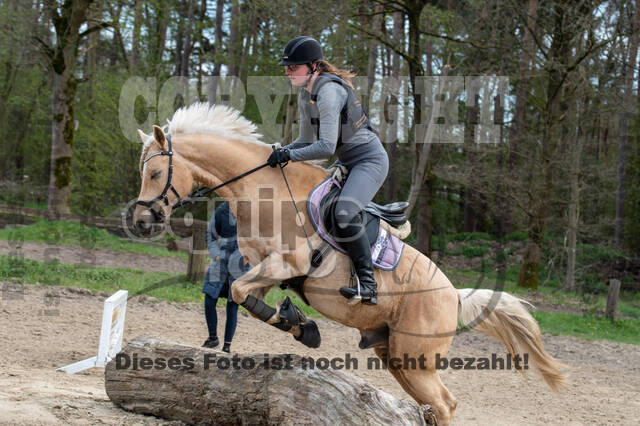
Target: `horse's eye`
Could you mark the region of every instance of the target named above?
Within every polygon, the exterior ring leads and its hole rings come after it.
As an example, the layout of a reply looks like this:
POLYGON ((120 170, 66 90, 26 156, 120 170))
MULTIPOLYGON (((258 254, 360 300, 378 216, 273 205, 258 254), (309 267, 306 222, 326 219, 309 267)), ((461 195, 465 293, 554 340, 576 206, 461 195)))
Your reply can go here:
POLYGON ((159 175, 160 177, 161 172, 162 171, 156 170, 158 171, 153 171, 151 175, 151 179, 156 179, 159 175))

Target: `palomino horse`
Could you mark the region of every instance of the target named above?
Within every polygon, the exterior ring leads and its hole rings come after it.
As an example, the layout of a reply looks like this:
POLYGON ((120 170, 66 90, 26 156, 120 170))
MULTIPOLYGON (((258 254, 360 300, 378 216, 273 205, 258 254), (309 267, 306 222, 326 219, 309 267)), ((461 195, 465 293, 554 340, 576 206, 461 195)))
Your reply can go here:
MULTIPOLYGON (((563 366, 544 350, 538 325, 523 306, 525 302, 506 293, 487 290, 455 289, 449 280, 429 258, 407 245, 396 271, 375 270, 379 294, 377 306, 360 304, 352 305, 337 290, 350 279, 350 259, 335 250, 330 250, 321 265, 310 274, 300 287, 312 307, 330 319, 360 330, 364 338, 375 341, 375 353, 383 360, 426 357, 426 369, 388 369, 401 386, 420 404, 430 404, 438 424, 448 425, 458 402, 442 383, 435 365, 435 355, 445 356, 454 337, 458 322, 486 333, 502 341, 512 356, 528 354, 531 362, 554 391, 564 384, 564 375, 558 370, 563 366)), ((199 103, 177 111, 168 124, 169 140, 161 128, 154 125, 153 135, 140 134, 144 142, 140 163, 142 184, 133 220, 139 229, 149 232, 169 216, 173 205, 199 185, 214 187, 222 184, 246 171, 265 163, 272 147, 259 141, 254 125, 230 108, 199 103)), ((265 167, 217 189, 217 193, 230 202, 231 209, 237 219, 240 251, 253 267, 236 280, 232 288, 234 300, 246 307, 256 317, 290 333, 308 346, 316 346, 305 337, 318 333, 316 324, 301 317, 299 325, 280 319, 280 305, 275 309, 264 304, 262 298, 274 284, 295 277, 309 275, 311 249, 300 235, 295 209, 279 168, 265 167)), ((288 163, 284 170, 295 200, 304 202, 312 189, 327 177, 328 171, 309 162, 288 163)), ((304 226, 314 247, 320 247, 321 240, 311 225, 306 208, 301 208, 304 226)))

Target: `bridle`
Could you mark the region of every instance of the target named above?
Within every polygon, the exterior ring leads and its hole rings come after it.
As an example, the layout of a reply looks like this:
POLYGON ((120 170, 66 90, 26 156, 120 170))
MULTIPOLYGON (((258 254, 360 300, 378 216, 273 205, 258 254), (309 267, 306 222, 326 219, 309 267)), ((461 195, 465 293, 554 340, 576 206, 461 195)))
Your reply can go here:
POLYGON ((169 158, 168 178, 164 188, 161 194, 150 201, 145 201, 137 200, 136 204, 149 208, 153 215, 155 220, 159 222, 163 215, 161 211, 159 212, 154 209, 153 206, 157 201, 163 200, 165 205, 169 206, 170 205, 167 193, 170 189, 174 193, 177 198, 177 202, 170 207, 172 209, 183 201, 172 183, 173 165, 173 153, 171 139, 171 135, 167 134, 166 139, 168 143, 168 150, 155 153, 151 155, 142 162, 145 164, 151 159, 156 156, 168 156, 169 158))

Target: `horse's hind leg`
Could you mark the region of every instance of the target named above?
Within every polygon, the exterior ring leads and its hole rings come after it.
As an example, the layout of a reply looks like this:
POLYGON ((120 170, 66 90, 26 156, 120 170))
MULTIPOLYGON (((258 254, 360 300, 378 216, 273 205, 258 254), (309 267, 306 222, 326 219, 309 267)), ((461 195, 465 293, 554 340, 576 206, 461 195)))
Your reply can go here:
MULTIPOLYGON (((438 426, 449 425, 452 419, 454 411, 458 402, 441 381, 438 372, 435 368, 435 355, 444 356, 449 348, 452 337, 417 337, 392 331, 389 341, 389 347, 386 355, 388 360, 395 358, 400 361, 404 362, 405 358, 416 360, 415 366, 410 362, 395 370, 391 364, 388 368, 405 391, 409 394, 421 405, 428 404, 435 414, 438 426), (420 358, 423 354, 425 368, 420 368, 420 358)), ((385 354, 385 348, 376 348, 376 354, 382 358, 385 354)))
MULTIPOLYGON (((388 368, 388 370, 405 391, 414 398, 419 405, 430 407, 423 412, 426 424, 449 425, 458 401, 455 398, 441 382, 437 371, 427 371, 411 369, 407 370, 400 369, 388 368)), ((396 352, 393 356, 389 354, 389 347, 375 347, 375 354, 387 365, 390 358, 397 358, 402 360, 404 355, 396 352)))

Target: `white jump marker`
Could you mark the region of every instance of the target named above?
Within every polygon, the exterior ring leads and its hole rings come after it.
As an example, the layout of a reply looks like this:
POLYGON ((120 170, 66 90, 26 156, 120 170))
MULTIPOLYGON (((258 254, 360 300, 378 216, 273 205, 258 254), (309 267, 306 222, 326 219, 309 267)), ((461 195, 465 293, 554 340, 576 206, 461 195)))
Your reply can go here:
POLYGON ((73 374, 89 368, 98 367, 104 367, 121 350, 128 292, 125 290, 120 290, 105 300, 103 311, 101 331, 98 351, 98 355, 57 369, 57 371, 63 371, 69 374, 73 374))

